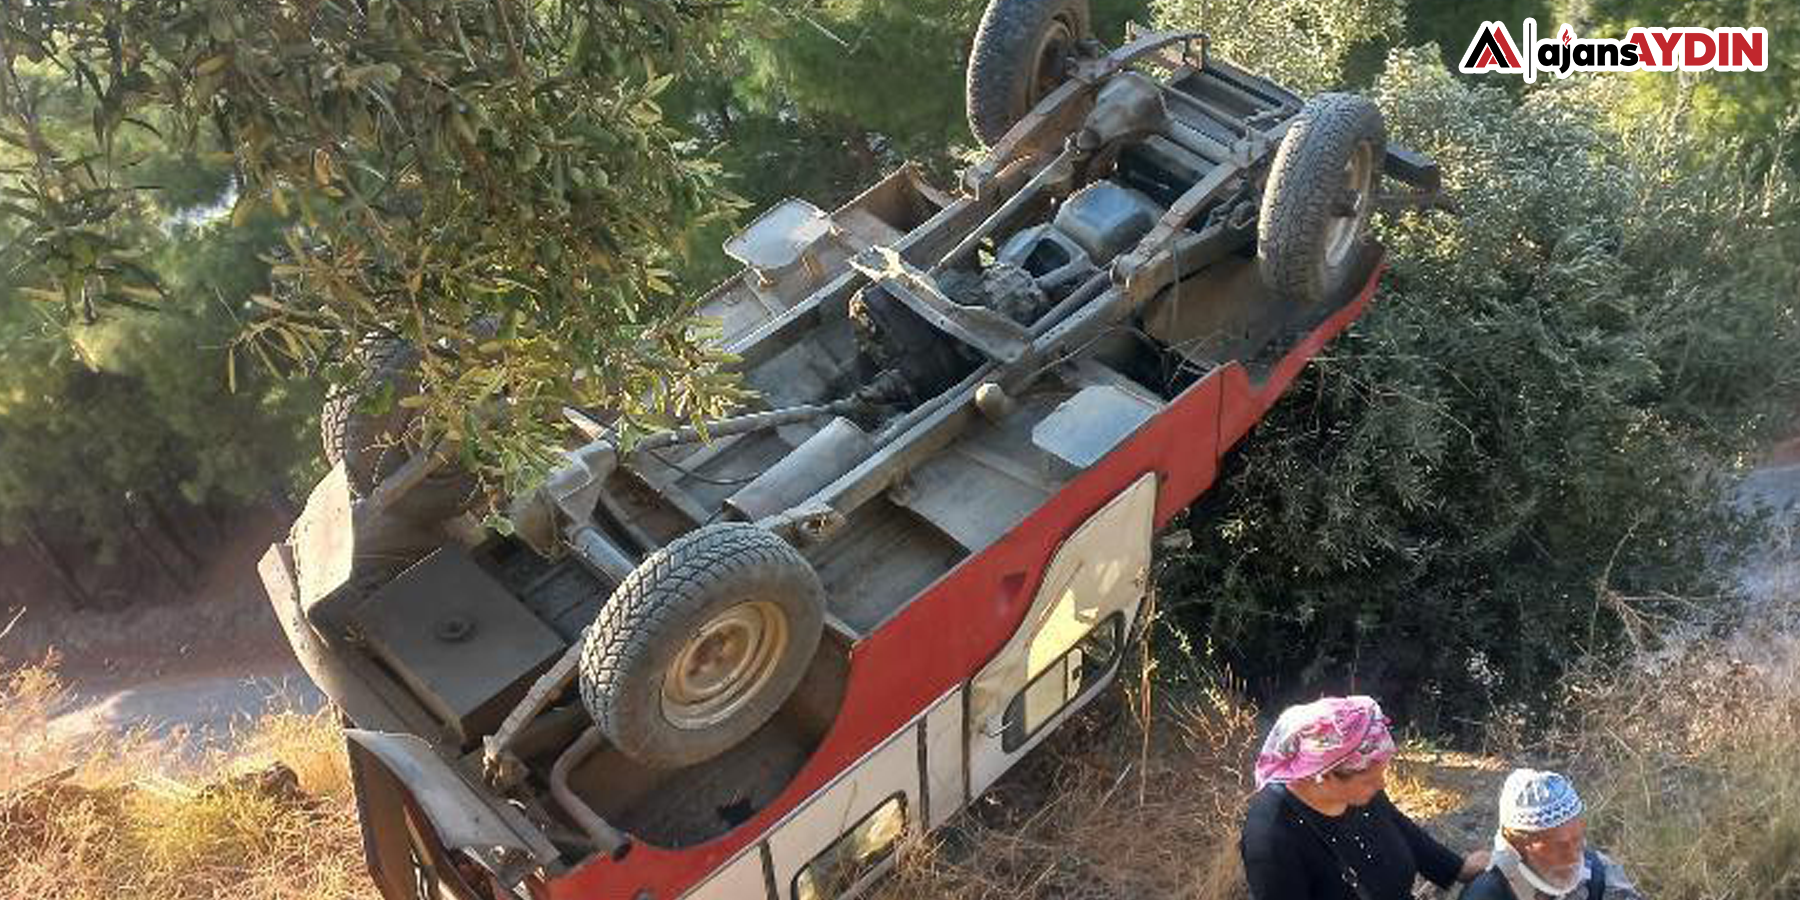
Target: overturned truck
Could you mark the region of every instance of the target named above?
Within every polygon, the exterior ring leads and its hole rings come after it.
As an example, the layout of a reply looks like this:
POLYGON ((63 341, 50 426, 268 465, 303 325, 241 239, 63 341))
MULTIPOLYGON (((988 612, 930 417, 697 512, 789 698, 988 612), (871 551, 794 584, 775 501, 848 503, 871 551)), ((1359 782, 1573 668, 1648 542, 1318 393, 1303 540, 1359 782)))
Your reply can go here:
POLYGON ((890 865, 896 840, 941 825, 1107 685, 1142 625, 1154 532, 1211 485, 1222 455, 1248 432, 1310 357, 1364 309, 1381 262, 1367 225, 1378 204, 1428 201, 1438 185, 1432 164, 1386 143, 1380 113, 1362 97, 1328 93, 1309 100, 1207 55, 1204 34, 1131 32, 1117 50, 1093 41, 1081 0, 991 0, 968 74, 971 124, 989 152, 946 193, 907 166, 831 213, 792 199, 764 213, 726 245, 745 268, 703 299, 756 402, 728 419, 653 435, 624 447, 596 420, 544 487, 512 501, 510 534, 479 528, 460 506, 468 484, 427 452, 388 464, 370 449, 402 423, 326 418, 338 461, 262 568, 271 599, 300 661, 344 714, 369 866, 385 898, 834 898, 858 895, 890 865), (1380 194, 1383 173, 1411 190, 1380 194))

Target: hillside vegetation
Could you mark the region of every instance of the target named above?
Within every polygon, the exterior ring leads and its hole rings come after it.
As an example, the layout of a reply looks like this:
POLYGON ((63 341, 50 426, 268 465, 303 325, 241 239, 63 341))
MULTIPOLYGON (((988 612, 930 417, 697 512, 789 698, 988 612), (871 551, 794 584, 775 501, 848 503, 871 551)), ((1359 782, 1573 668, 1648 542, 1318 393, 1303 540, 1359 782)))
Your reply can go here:
MULTIPOLYGON (((1483 843, 1494 772, 1519 759, 1570 767, 1595 805, 1595 834, 1661 900, 1779 896, 1800 893, 1800 790, 1797 592, 1792 579, 1745 589, 1741 562, 1766 550, 1771 521, 1721 500, 1771 440, 1793 434, 1800 397, 1800 194, 1795 71, 1574 78, 1532 86, 1452 75, 1443 62, 1477 23, 1466 5, 1420 0, 1161 0, 1096 4, 1105 38, 1127 14, 1211 31, 1214 52, 1307 89, 1363 89, 1382 105, 1391 136, 1440 162, 1456 209, 1381 220, 1390 268, 1372 310, 1319 358, 1228 462, 1219 485, 1182 521, 1192 548, 1164 555, 1151 651, 1105 712, 1070 730, 944 834, 914 844, 884 897, 1238 897, 1235 840, 1260 713, 1327 690, 1375 693, 1414 738, 1394 791, 1405 806, 1483 843)), ((164 291, 155 307, 61 311, 22 291, 44 272, 11 265, 0 289, 0 535, 61 566, 70 603, 113 556, 180 555, 153 534, 172 511, 236 509, 305 484, 317 470, 310 412, 351 331, 270 367, 230 366, 232 339, 276 314, 257 300, 305 290, 277 261, 300 219, 257 202, 242 216, 170 218, 247 190, 215 154, 185 159, 124 128, 148 172, 189 173, 120 208, 112 237, 135 244, 164 291)), ((668 239, 633 281, 665 315, 724 271, 715 243, 753 206, 797 194, 828 207, 911 155, 942 176, 970 154, 957 74, 973 13, 968 3, 844 0, 804 5, 751 1, 661 23, 686 52, 640 47, 586 75, 655 94, 643 121, 669 164, 706 183, 675 202, 684 214, 636 234, 668 239)), ((52 671, 12 658, 0 703, 1 782, 14 788, 0 809, 0 897, 369 897, 331 717, 276 714, 250 729, 251 758, 175 762, 169 748, 140 741, 59 747, 44 725, 60 694, 52 671), (234 776, 269 759, 289 764, 299 786, 234 776)), ((1765 24, 1778 62, 1800 54, 1800 7, 1712 0, 1513 4, 1508 16, 1568 17, 1601 34, 1644 21, 1765 24)), ((517 359, 481 350, 439 373, 461 408, 568 372, 544 362, 572 345, 535 344, 539 309, 516 320, 517 359)), ((80 91, 22 64, 44 90, 35 109, 46 133, 86 142, 93 116, 80 91)), ((655 383, 649 359, 723 398, 732 389, 654 336, 607 352, 640 353, 633 390, 655 383)), ((484 456, 496 477, 528 478, 547 443, 484 456)), ((0 246, 14 251, 35 226, 1 205, 0 246)), ((0 178, 16 190, 27 168, 12 142, 0 147, 0 178)), ((595 316, 633 316, 639 297, 597 293, 595 316)), ((450 321, 499 299, 465 297, 435 311, 450 321)), ((48 593, 0 603, 57 610, 48 593)))
MULTIPOLYGON (((1717 502, 1756 446, 1791 427, 1799 404, 1800 189, 1790 163, 1789 133, 1718 135, 1669 79, 1583 77, 1520 91, 1503 80, 1455 77, 1431 48, 1393 48, 1370 81, 1392 140, 1425 152, 1442 166, 1454 213, 1406 213, 1383 224, 1390 268, 1377 304, 1317 361, 1244 443, 1217 487, 1191 513, 1196 541, 1165 579, 1170 612, 1189 634, 1203 636, 1253 685, 1284 685, 1271 698, 1360 684, 1426 730, 1446 733, 1518 704, 1542 708, 1556 693, 1568 659, 1623 652, 1632 617, 1684 616, 1722 593, 1714 564, 1733 553, 1750 522, 1717 502)), ((1308 3, 1200 4, 1169 0, 1156 6, 1164 25, 1234 21, 1240 9, 1259 29, 1219 31, 1218 53, 1319 85, 1342 84, 1369 45, 1400 38, 1401 4, 1376 0, 1337 5, 1319 46, 1256 39, 1256 31, 1304 28, 1308 3)))
MULTIPOLYGON (((1495 792, 1507 766, 1523 760, 1572 770, 1590 805, 1594 841, 1622 860, 1648 896, 1671 900, 1791 896, 1800 886, 1800 762, 1790 750, 1800 719, 1800 571, 1790 556, 1783 581, 1763 593, 1757 613, 1708 638, 1645 632, 1646 648, 1617 669, 1586 667, 1557 705, 1563 724, 1540 732, 1493 720, 1491 756, 1446 752, 1415 734, 1389 779, 1396 802, 1455 846, 1485 844, 1491 833, 1495 792)), ((0 686, 0 783, 13 788, 0 803, 0 895, 70 900, 152 897, 177 900, 375 900, 362 861, 342 749, 332 715, 277 711, 246 727, 239 755, 178 764, 179 748, 129 739, 79 747, 56 747, 43 726, 61 691, 51 670, 26 666, 0 686), (274 762, 289 768, 293 781, 254 776, 274 762), (66 774, 66 779, 19 791, 30 779, 66 774)), ((897 872, 878 891, 883 900, 1001 900, 1009 898, 1228 900, 1245 896, 1236 853, 1236 827, 1250 791, 1249 764, 1261 737, 1256 708, 1230 680, 1162 641, 1160 660, 1144 678, 1127 677, 1104 704, 1067 728, 946 830, 906 845, 897 872)))

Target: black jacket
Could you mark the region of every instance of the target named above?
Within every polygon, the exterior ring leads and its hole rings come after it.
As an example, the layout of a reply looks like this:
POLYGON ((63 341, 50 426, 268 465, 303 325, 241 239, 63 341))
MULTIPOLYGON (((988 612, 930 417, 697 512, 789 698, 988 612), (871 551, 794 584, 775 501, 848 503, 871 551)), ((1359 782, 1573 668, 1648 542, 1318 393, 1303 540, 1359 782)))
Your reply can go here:
POLYGON ((1251 798, 1240 845, 1252 900, 1361 900, 1345 878, 1344 865, 1353 869, 1369 900, 1402 900, 1409 897, 1417 874, 1443 887, 1453 884, 1462 867, 1461 856, 1440 844, 1393 806, 1384 793, 1376 795, 1367 806, 1351 808, 1338 817, 1325 816, 1305 805, 1279 785, 1268 785, 1251 798))
MULTIPOLYGON (((1517 900, 1504 874, 1497 868, 1488 868, 1465 888, 1459 900, 1517 900)), ((1585 855, 1590 871, 1590 878, 1586 886, 1584 900, 1603 900, 1607 886, 1605 862, 1591 850, 1585 855)))

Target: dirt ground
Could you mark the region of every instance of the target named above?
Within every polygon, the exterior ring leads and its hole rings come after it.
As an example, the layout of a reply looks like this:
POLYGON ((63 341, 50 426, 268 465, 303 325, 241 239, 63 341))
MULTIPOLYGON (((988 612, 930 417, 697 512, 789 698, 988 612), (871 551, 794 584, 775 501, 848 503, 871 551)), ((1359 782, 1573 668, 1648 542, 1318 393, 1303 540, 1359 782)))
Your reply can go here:
POLYGON ((1452 752, 1437 753, 1408 750, 1402 754, 1391 778, 1390 795, 1401 809, 1423 824, 1445 845, 1464 853, 1485 846, 1491 841, 1496 819, 1499 786, 1512 766, 1506 761, 1495 757, 1452 752))
POLYGON ((114 610, 70 611, 58 604, 21 602, 22 597, 39 596, 29 575, 10 566, 4 576, 12 600, 0 623, 18 620, 0 641, 0 669, 41 661, 54 653, 58 673, 71 697, 48 726, 54 738, 73 741, 94 734, 141 730, 154 737, 175 737, 195 752, 229 746, 234 727, 276 706, 314 710, 324 699, 296 664, 263 593, 255 566, 263 551, 286 530, 287 522, 271 511, 253 511, 232 524, 230 538, 207 554, 205 568, 193 574, 194 592, 173 601, 114 610))

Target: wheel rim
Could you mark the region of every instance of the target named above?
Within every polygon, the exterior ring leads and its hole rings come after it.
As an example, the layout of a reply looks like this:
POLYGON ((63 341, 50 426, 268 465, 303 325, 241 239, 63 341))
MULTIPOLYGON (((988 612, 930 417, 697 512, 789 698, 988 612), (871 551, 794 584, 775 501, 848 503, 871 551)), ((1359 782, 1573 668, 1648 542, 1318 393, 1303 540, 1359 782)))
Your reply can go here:
POLYGON ((1027 110, 1034 107, 1041 99, 1059 86, 1066 78, 1067 61, 1073 54, 1076 41, 1075 30, 1063 17, 1053 18, 1039 41, 1033 57, 1036 61, 1034 77, 1029 87, 1026 102, 1027 110))
POLYGON ((1358 143, 1344 164, 1341 191, 1352 200, 1347 210, 1336 207, 1326 229, 1325 265, 1329 268, 1340 267, 1358 244, 1371 204, 1374 152, 1371 144, 1366 141, 1358 143))
POLYGON ((714 726, 735 714, 759 693, 775 672, 788 644, 788 621, 780 608, 770 601, 746 601, 724 609, 700 627, 683 646, 665 675, 662 691, 663 716, 678 729, 694 730, 714 726))

